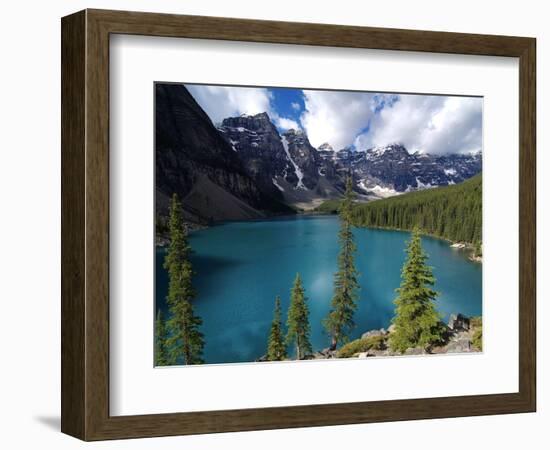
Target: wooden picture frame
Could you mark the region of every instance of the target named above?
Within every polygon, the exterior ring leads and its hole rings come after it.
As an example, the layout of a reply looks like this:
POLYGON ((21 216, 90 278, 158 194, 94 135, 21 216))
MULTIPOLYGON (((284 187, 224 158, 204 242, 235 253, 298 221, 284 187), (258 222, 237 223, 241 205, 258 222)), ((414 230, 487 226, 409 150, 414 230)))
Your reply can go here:
POLYGON ((536 411, 536 141, 535 107, 536 41, 532 38, 281 22, 99 10, 85 10, 63 18, 62 28, 62 408, 61 427, 63 432, 84 440, 97 440, 300 427, 527 412, 536 411), (515 393, 265 408, 253 409, 126 416, 109 416, 109 35, 118 33, 139 35, 391 50, 513 57, 519 58, 520 99, 519 106, 520 191, 519 216, 519 392, 515 393))

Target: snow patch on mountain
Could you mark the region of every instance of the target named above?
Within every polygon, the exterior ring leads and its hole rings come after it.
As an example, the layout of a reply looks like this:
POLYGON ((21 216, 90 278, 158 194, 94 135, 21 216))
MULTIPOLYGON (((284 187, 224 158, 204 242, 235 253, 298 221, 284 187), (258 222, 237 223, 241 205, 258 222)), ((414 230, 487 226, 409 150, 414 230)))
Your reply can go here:
POLYGON ((420 189, 428 189, 434 187, 429 182, 425 184, 420 181, 419 178, 420 177, 416 177, 417 188, 420 189))
POLYGON ((276 179, 274 178, 272 178, 272 181, 275 186, 282 192, 284 192, 285 191, 283 187, 279 185, 276 179))
POLYGON ((237 151, 236 145, 239 144, 237 143, 239 142, 232 139, 229 139, 230 144, 232 148, 236 153, 237 151))
POLYGON ((376 195, 378 197, 385 198, 395 196, 401 194, 394 189, 389 187, 384 187, 377 184, 371 187, 367 186, 367 180, 363 179, 358 181, 358 186, 366 192, 376 195))
POLYGON ((303 173, 299 167, 292 158, 289 151, 289 145, 285 135, 284 137, 284 134, 281 138, 282 143, 288 159, 294 168, 295 173, 298 179, 298 183, 297 184, 296 189, 307 189, 305 185, 304 185, 302 181, 303 177, 303 173))
POLYGON ((444 169, 444 171, 445 175, 450 176, 455 176, 457 173, 455 169, 453 168, 449 169, 444 169))

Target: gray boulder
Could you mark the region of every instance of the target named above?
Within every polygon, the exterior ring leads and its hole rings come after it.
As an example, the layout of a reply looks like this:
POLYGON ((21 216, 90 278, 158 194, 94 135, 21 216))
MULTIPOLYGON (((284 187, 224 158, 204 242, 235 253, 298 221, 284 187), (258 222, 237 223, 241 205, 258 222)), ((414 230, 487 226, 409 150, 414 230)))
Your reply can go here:
POLYGON ((446 349, 447 353, 461 353, 468 352, 472 351, 471 342, 467 337, 461 337, 452 341, 447 345, 446 349))
POLYGON ((422 355, 426 353, 424 349, 420 348, 410 348, 405 351, 405 355, 422 355))
POLYGON ((371 330, 363 334, 362 334, 361 338, 363 339, 375 336, 385 336, 387 333, 387 331, 383 328, 379 330, 371 330))
POLYGON ((449 320, 448 324, 448 328, 453 331, 468 331, 470 328, 470 319, 467 317, 459 313, 460 314, 451 314, 449 320))

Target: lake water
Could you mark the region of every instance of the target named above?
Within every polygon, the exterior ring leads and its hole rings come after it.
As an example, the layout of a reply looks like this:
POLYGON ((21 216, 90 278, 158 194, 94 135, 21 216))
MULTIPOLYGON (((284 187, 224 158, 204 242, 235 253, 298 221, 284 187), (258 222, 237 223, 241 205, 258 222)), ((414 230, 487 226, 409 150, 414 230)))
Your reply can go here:
MULTIPOLYGON (((338 250, 337 234, 339 227, 338 216, 298 216, 271 220, 227 223, 191 233, 190 242, 194 252, 192 261, 196 274, 194 282, 198 295, 195 301, 196 312, 202 317, 206 344, 204 354, 206 363, 252 362, 264 354, 274 307, 275 296, 280 295, 285 322, 291 287, 297 272, 301 273, 310 309, 311 339, 314 351, 326 348, 330 341, 320 323, 329 310, 338 250)), ((394 310, 395 289, 399 287, 401 270, 405 257, 405 242, 411 237, 408 232, 355 228, 354 233, 357 246, 356 265, 360 274, 360 298, 355 316, 356 328, 352 337, 356 338, 366 331, 389 326, 394 310)), ((451 313, 462 313, 469 316, 482 314, 482 264, 469 261, 466 252, 450 248, 446 241, 425 237, 421 240, 436 278, 435 288, 440 294, 436 305, 446 320, 451 313)), ((156 304, 166 312, 167 275, 162 266, 165 250, 157 247, 156 256, 156 304)))

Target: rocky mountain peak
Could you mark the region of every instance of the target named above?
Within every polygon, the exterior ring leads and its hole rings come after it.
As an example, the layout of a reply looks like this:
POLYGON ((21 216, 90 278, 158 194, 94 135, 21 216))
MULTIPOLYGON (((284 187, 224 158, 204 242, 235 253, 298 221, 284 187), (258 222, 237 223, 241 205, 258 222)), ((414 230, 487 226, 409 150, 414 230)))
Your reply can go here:
POLYGON ((318 151, 322 152, 326 152, 328 151, 333 152, 334 150, 334 148, 327 142, 325 142, 318 147, 318 151))
POLYGON ((391 158, 405 158, 409 156, 409 153, 406 148, 402 144, 398 143, 393 143, 388 145, 375 147, 366 150, 367 158, 371 158, 374 157, 378 158, 382 157, 391 158))
POLYGON ((278 134, 276 127, 274 126, 266 112, 253 115, 248 115, 244 114, 236 117, 228 117, 223 120, 220 128, 223 133, 223 128, 234 128, 240 131, 266 132, 271 133, 278 134))
POLYGON ((300 146, 304 146, 308 148, 308 151, 313 150, 317 151, 311 145, 308 138, 306 133, 301 129, 290 129, 283 133, 283 137, 284 136, 288 142, 300 146))
POLYGON ((246 115, 226 118, 218 128, 220 133, 232 147, 247 169, 249 173, 263 190, 272 194, 276 190, 289 204, 307 203, 316 198, 331 198, 340 196, 343 186, 333 161, 321 161, 320 152, 311 145, 305 131, 301 129, 290 129, 280 134, 266 112, 252 116, 246 115))
POLYGON ((293 136, 307 136, 303 129, 298 128, 298 129, 291 128, 289 129, 283 133, 284 135, 293 136))

